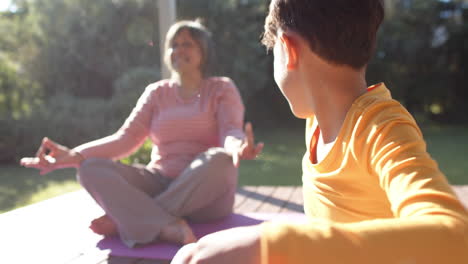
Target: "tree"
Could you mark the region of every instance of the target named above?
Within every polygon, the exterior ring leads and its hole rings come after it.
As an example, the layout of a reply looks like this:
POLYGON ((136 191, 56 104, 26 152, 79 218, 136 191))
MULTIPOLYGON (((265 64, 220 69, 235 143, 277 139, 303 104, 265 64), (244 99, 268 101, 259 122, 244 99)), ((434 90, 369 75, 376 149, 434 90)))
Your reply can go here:
POLYGON ((79 96, 92 97, 110 97, 113 93, 113 82, 132 67, 140 67, 159 68, 159 57, 157 48, 153 46, 156 28, 154 24, 154 1, 133 1, 127 0, 117 1, 69 0, 35 0, 32 5, 33 12, 38 14, 37 22, 43 33, 39 44, 40 52, 33 62, 33 68, 31 72, 42 85, 48 95, 64 92, 79 96))
POLYGON ((401 0, 394 2, 396 11, 386 19, 380 31, 378 47, 376 55, 369 68, 369 80, 385 80, 390 87, 395 98, 399 100, 413 113, 421 113, 439 121, 449 122, 467 120, 458 113, 463 112, 459 100, 466 97, 466 93, 461 92, 455 81, 459 84, 465 81, 463 63, 467 59, 459 56, 463 49, 462 43, 466 35, 462 33, 468 22, 466 19, 461 21, 456 18, 456 9, 462 10, 460 5, 450 2, 446 3, 436 0, 401 0))

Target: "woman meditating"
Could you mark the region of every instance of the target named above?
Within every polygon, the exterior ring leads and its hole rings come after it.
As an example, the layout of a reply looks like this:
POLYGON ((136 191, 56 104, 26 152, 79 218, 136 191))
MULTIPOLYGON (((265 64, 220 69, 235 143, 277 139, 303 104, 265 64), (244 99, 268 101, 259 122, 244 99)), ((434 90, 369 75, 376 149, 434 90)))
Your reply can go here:
POLYGON ((22 166, 37 168, 42 175, 58 168, 76 167, 78 180, 106 213, 92 222, 90 228, 96 233, 104 235, 119 234, 123 242, 130 247, 159 240, 183 244, 197 241, 186 221, 208 221, 229 215, 232 211, 237 184, 238 166, 241 159, 253 159, 262 151, 263 143, 255 145, 251 124, 247 123, 243 132, 244 107, 238 89, 228 77, 212 77, 213 53, 211 34, 200 23, 193 21, 182 21, 173 25, 168 31, 165 46, 165 60, 172 73, 171 78, 151 84, 147 87, 122 127, 115 134, 69 149, 45 137, 35 157, 21 159, 22 166), (149 137, 153 144, 151 159, 148 165, 125 165, 115 161, 134 153, 149 137))

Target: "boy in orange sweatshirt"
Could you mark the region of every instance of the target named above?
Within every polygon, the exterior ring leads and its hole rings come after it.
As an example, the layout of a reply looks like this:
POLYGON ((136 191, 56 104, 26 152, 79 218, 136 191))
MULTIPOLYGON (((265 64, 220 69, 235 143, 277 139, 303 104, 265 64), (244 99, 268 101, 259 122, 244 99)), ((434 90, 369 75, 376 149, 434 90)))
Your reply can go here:
POLYGON ((306 140, 307 150, 302 161, 304 202, 305 211, 309 219, 307 224, 264 223, 258 226, 232 229, 212 234, 182 248, 172 263, 264 263, 377 264, 468 264, 468 213, 452 191, 449 184, 427 152, 422 134, 415 121, 402 105, 391 98, 390 92, 383 83, 368 87, 365 78, 366 67, 375 49, 376 34, 385 14, 381 0, 272 0, 265 24, 265 32, 262 42, 274 53, 274 78, 296 117, 306 119, 306 140))

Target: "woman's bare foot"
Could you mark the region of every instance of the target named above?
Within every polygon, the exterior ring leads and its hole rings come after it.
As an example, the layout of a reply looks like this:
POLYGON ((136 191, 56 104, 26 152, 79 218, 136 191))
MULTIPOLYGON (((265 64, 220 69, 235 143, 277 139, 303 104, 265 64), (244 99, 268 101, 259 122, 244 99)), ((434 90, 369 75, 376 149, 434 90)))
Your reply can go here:
POLYGON ((166 226, 161 230, 161 234, 160 238, 163 240, 183 245, 191 243, 196 242, 197 240, 191 229, 185 220, 181 219, 180 219, 166 226))
POLYGON ((104 215, 100 217, 95 219, 91 222, 91 223, 89 227, 94 233, 101 235, 107 236, 117 234, 118 230, 116 225, 112 219, 107 215, 104 215))

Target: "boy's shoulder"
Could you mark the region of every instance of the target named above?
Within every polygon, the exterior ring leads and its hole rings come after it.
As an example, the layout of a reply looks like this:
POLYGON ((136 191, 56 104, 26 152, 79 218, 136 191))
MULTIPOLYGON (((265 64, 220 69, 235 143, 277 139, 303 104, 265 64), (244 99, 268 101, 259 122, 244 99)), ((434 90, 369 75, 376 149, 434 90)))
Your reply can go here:
POLYGON ((407 115, 405 114, 409 114, 401 103, 394 99, 393 99, 390 91, 383 82, 379 84, 369 87, 367 92, 357 99, 353 104, 354 110, 363 115, 370 116, 391 115, 397 113, 407 115))
POLYGON ((380 84, 373 85, 369 87, 368 88, 366 93, 365 93, 354 102, 353 106, 360 108, 366 109, 370 107, 384 103, 390 104, 393 103, 398 103, 397 101, 393 99, 390 91, 384 83, 378 83, 380 84))
POLYGON ((369 87, 368 91, 354 102, 349 114, 352 116, 354 126, 358 125, 362 128, 366 127, 370 129, 373 129, 393 123, 398 122, 398 123, 402 122, 416 124, 416 122, 412 116, 402 104, 396 100, 392 98, 390 91, 383 83, 381 83, 374 87, 369 87))

